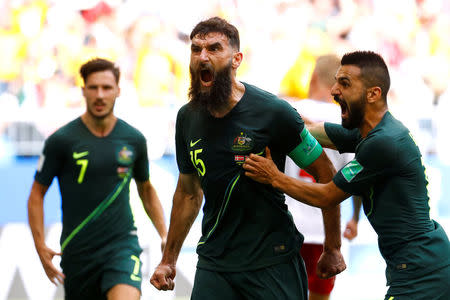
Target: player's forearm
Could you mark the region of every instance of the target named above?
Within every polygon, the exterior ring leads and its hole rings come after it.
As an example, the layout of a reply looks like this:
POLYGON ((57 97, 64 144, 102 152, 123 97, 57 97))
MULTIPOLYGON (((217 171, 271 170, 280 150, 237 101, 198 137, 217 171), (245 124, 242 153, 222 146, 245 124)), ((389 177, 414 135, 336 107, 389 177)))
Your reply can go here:
POLYGON ((175 265, 183 243, 194 221, 198 214, 202 201, 202 194, 185 194, 176 190, 174 195, 169 230, 167 238, 167 242, 163 254, 162 263, 165 263, 175 265))
POLYGON ((155 190, 151 184, 146 190, 142 198, 144 209, 154 225, 157 231, 161 238, 165 239, 167 236, 167 229, 166 224, 164 218, 164 214, 162 206, 158 196, 155 190))
POLYGON ((271 183, 273 187, 279 190, 293 198, 303 203, 313 206, 321 208, 331 208, 337 205, 339 202, 329 197, 329 192, 326 184, 317 183, 313 183, 297 180, 293 178, 288 176, 281 172, 280 171, 277 175, 272 178, 271 183))
POLYGON ((284 181, 283 186, 284 192, 295 199, 310 205, 322 208, 326 208, 333 203, 329 197, 327 197, 329 194, 324 184, 331 181, 336 172, 335 168, 324 151, 323 150, 319 157, 306 168, 305 170, 314 177, 317 183, 313 183, 305 184, 308 182, 301 181, 285 175, 280 172, 277 172, 278 176, 274 176, 275 179, 279 178, 284 181), (332 202, 327 202, 328 200, 332 202))
MULTIPOLYGON (((322 213, 324 225, 325 237, 324 246, 325 250, 334 249, 340 249, 341 243, 340 218, 340 205, 338 204, 329 208, 322 208, 322 213)), ((322 160, 320 166, 312 164, 308 167, 312 169, 315 178, 318 183, 326 183, 331 182, 336 173, 335 169, 324 150, 319 158, 322 160)))
POLYGON ((322 214, 323 218, 325 235, 324 248, 325 250, 332 249, 340 249, 341 245, 341 241, 340 218, 340 205, 327 209, 322 209, 322 214))
POLYGON ((324 147, 332 149, 336 149, 336 148, 332 141, 331 141, 326 133, 323 121, 319 123, 317 123, 307 124, 307 127, 312 136, 320 143, 322 147, 324 147))
POLYGON ((39 252, 45 245, 44 222, 43 201, 43 197, 42 199, 38 196, 31 192, 28 202, 28 220, 31 231, 36 249, 39 252))

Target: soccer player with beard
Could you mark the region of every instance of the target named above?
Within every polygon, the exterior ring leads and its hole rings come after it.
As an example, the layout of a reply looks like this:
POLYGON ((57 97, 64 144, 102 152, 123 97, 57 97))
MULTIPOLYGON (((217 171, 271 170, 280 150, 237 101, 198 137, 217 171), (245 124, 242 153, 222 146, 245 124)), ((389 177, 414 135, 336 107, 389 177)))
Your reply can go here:
MULTIPOLYGON (((301 117, 288 103, 265 91, 236 79, 236 71, 244 57, 239 50, 239 34, 236 28, 221 18, 215 17, 197 24, 191 33, 191 58, 190 62, 191 84, 189 94, 190 102, 179 110, 176 125, 176 145, 177 161, 180 173, 174 197, 167 243, 161 260, 150 281, 158 290, 173 290, 177 258, 185 238, 201 206, 204 193, 205 203, 203 208, 202 235, 197 247, 198 262, 191 299, 307 299, 307 281, 305 269, 298 252, 304 238, 297 230, 287 209, 284 196, 281 192, 269 186, 257 183, 243 175, 242 163, 251 152, 263 154, 266 145, 271 146, 277 166, 283 171, 286 154, 304 168, 320 182, 328 182, 335 173, 329 160, 318 143, 308 132, 301 117)), ((330 277, 344 270, 345 266, 340 250, 340 232, 339 209, 335 207, 324 211, 326 239, 319 265, 321 277, 330 277)))
POLYGON ((247 176, 277 189, 304 203, 323 208, 330 208, 352 195, 362 195, 365 214, 378 235, 379 249, 387 264, 386 273, 388 289, 385 300, 433 299, 440 300, 450 299, 450 244, 446 233, 438 223, 430 218, 429 196, 427 190, 427 181, 420 151, 407 128, 388 111, 387 98, 390 82, 388 68, 380 55, 369 51, 356 51, 343 56, 332 90, 332 94, 341 107, 342 125, 327 123, 318 124, 312 127, 311 132, 326 147, 335 148, 341 152, 355 152, 355 158, 340 170, 330 182, 325 184, 303 182, 282 174, 271 160, 270 150, 267 149, 267 158, 252 154, 243 166, 247 176))
POLYGON ((81 66, 80 73, 84 83, 82 91, 86 101, 86 113, 60 128, 47 139, 39 163, 28 201, 29 222, 37 252, 47 276, 54 283, 64 283, 65 300, 93 299, 98 300, 139 299, 142 279, 140 256, 142 249, 139 245, 129 200, 129 187, 131 179, 135 179, 137 189, 145 210, 163 240, 160 246, 164 247, 167 232, 162 207, 156 192, 149 180, 149 167, 146 142, 145 138, 139 131, 115 116, 113 111, 116 99, 120 93, 119 83, 120 71, 111 61, 98 58, 89 61, 81 66), (58 178, 61 195, 62 216, 61 253, 57 253, 46 246, 44 238, 44 212, 43 205, 44 197, 54 177, 58 178), (52 262, 54 255, 61 255, 62 273, 56 269, 52 262))

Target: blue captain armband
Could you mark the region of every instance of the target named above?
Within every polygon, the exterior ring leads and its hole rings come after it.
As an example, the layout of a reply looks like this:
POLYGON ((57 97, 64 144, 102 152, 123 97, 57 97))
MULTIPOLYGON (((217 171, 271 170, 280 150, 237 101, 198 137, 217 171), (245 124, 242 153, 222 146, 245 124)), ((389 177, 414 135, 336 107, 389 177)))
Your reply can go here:
POLYGON ((318 142, 310 133, 305 126, 301 134, 302 142, 287 155, 301 168, 305 168, 317 159, 321 154, 323 150, 322 146, 318 142))

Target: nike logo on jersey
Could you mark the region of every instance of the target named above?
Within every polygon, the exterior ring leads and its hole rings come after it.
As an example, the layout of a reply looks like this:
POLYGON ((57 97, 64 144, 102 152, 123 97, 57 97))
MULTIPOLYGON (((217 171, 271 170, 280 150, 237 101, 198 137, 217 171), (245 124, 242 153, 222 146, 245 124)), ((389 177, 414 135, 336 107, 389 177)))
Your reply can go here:
POLYGON ((197 143, 201 141, 201 139, 196 140, 198 141, 192 142, 192 139, 190 142, 190 147, 192 147, 196 145, 197 143))
POLYGON ((80 153, 74 152, 73 153, 73 157, 74 159, 78 159, 88 155, 89 153, 89 151, 85 151, 83 152, 78 152, 80 153))

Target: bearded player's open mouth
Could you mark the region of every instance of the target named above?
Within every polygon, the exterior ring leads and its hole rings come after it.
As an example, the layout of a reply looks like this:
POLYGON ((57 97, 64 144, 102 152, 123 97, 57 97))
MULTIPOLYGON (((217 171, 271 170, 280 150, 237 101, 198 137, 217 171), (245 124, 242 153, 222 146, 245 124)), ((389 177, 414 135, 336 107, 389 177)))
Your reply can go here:
POLYGON ((207 68, 205 68, 200 70, 200 79, 202 83, 203 86, 210 86, 213 84, 214 80, 214 75, 211 69, 207 68))
POLYGON ((342 119, 346 119, 348 116, 348 108, 347 104, 344 100, 339 98, 340 97, 335 96, 334 99, 340 106, 341 108, 341 117, 342 119))

